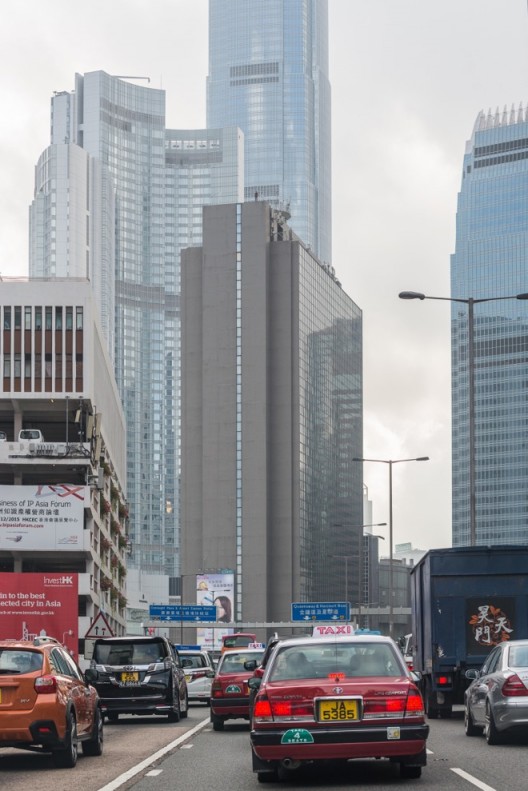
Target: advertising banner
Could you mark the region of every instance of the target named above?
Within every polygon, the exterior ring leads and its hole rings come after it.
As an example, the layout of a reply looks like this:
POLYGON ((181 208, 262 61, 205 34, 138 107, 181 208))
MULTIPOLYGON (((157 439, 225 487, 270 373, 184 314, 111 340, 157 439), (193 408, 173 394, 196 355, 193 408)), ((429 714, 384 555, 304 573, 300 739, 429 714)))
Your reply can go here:
POLYGON ((466 603, 466 650, 467 654, 487 655, 492 647, 504 641, 516 638, 515 630, 517 625, 514 598, 499 596, 497 597, 484 597, 480 599, 468 599, 466 603))
POLYGON ((18 486, 0 485, 0 549, 63 551, 82 548, 83 544, 84 511, 85 499, 89 496, 88 487, 71 484, 56 484, 52 485, 18 486))
MULTIPOLYGON (((234 572, 224 572, 220 573, 205 573, 196 576, 197 588, 197 604, 206 605, 214 605, 217 609, 217 623, 231 623, 236 618, 233 610, 234 596, 234 572)), ((211 629, 207 628, 199 628, 197 638, 204 650, 219 650, 222 644, 221 639, 223 635, 230 633, 234 629, 220 628, 211 629)))
POLYGON ((43 635, 54 637, 65 645, 77 659, 78 637, 78 575, 67 573, 21 573, 5 572, 0 574, 0 639, 19 639, 30 640, 43 635))

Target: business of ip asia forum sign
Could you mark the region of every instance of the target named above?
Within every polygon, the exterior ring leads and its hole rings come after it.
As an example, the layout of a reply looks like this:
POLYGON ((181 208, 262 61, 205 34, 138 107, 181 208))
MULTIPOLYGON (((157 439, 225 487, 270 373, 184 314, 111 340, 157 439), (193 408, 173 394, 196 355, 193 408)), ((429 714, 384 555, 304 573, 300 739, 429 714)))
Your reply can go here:
POLYGON ((63 484, 27 486, 0 486, 0 550, 34 550, 65 551, 82 548, 83 544, 84 510, 88 487, 65 483, 63 484))

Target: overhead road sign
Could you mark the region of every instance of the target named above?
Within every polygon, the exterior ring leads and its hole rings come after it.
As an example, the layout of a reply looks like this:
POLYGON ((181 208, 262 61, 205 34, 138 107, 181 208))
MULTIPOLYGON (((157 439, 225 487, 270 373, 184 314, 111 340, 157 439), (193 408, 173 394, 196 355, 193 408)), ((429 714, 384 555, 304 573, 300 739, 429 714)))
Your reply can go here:
POLYGON ((291 604, 291 617, 292 621, 345 621, 350 619, 350 603, 346 602, 302 602, 291 604))
POLYGON ((164 621, 197 621, 215 622, 217 619, 217 610, 216 606, 208 605, 190 605, 185 604, 181 605, 149 605, 149 618, 164 621))

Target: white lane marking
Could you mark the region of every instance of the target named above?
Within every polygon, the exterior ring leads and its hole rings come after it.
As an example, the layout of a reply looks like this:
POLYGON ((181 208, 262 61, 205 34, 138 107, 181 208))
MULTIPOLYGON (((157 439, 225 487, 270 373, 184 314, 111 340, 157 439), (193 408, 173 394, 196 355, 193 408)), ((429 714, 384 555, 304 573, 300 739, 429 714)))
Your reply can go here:
POLYGON ((193 728, 182 735, 141 762, 99 789, 97 791, 113 791, 141 772, 157 760, 193 736, 211 722, 209 716, 193 728))
POLYGON ((181 748, 182 749, 190 749, 195 745, 191 744, 183 744, 181 748))
POLYGON ((154 769, 146 773, 146 776, 157 776, 161 774, 163 770, 159 769, 154 769))
POLYGON ((460 776, 464 779, 471 783, 482 791, 497 791, 494 788, 479 780, 473 776, 461 769, 455 768, 451 768, 451 772, 452 771, 460 776))
POLYGON ((433 755, 434 753, 433 751, 428 748, 426 748, 426 753, 429 755, 433 755))

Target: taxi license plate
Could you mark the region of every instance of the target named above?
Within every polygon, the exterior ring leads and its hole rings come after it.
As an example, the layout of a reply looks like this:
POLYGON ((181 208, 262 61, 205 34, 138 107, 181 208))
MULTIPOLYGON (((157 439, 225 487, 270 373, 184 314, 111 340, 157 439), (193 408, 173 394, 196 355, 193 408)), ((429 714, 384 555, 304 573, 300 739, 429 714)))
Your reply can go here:
POLYGON ((192 680, 192 676, 190 674, 186 674, 185 677, 186 682, 190 682, 192 680))
POLYGON ((317 719, 321 722, 348 721, 359 720, 358 704, 358 700, 338 699, 327 699, 318 701, 317 719))
POLYGON ((139 680, 139 674, 136 672, 124 672, 122 673, 121 674, 121 681, 124 682, 133 683, 137 683, 139 680))

